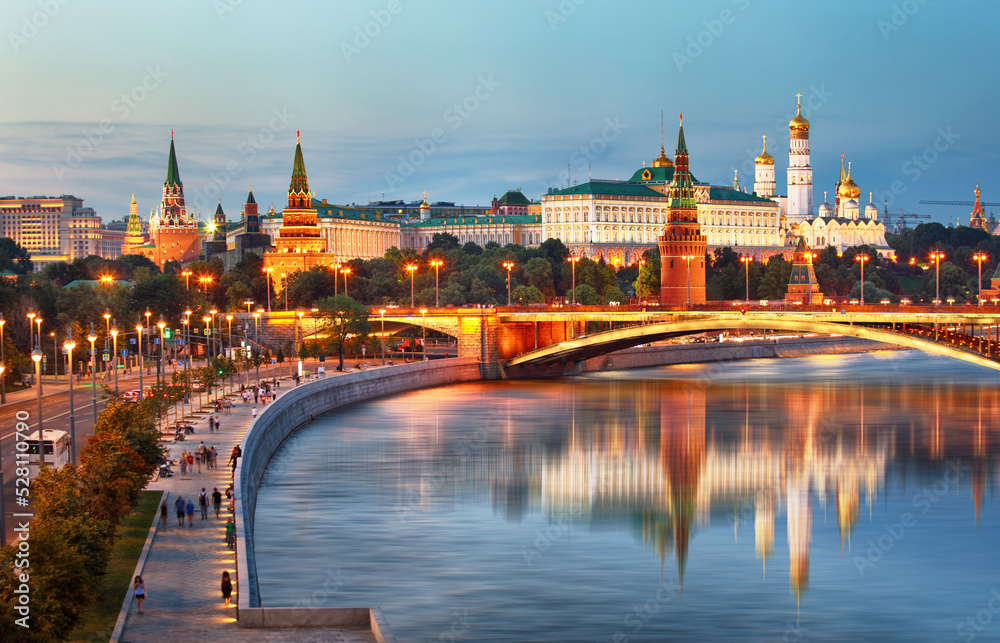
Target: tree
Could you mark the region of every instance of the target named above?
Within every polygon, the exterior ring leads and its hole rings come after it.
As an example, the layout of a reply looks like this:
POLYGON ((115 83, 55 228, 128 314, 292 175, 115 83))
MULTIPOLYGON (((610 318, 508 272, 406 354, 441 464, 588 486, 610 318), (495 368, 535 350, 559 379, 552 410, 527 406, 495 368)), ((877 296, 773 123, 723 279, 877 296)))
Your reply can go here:
POLYGON ((641 267, 638 280, 639 286, 636 290, 636 294, 640 297, 658 297, 660 293, 660 277, 661 265, 659 251, 647 250, 642 255, 644 263, 641 267))
POLYGON ((432 252, 437 250, 442 251, 446 251, 459 248, 460 246, 459 239, 453 235, 448 233, 434 233, 431 242, 428 244, 423 253, 425 258, 430 256, 432 252))
MULTIPOLYGON (((587 305, 601 305, 601 298, 594 287, 589 284, 577 285, 575 298, 576 304, 587 305)), ((572 299, 572 294, 569 295, 572 299)))
POLYGON ((367 336, 371 330, 368 320, 368 309, 350 297, 343 295, 331 296, 318 302, 319 316, 327 321, 323 330, 329 333, 331 347, 336 350, 339 358, 339 370, 343 371, 345 346, 351 336, 367 336))
POLYGON ((522 305, 544 303, 545 301, 545 295, 536 287, 532 285, 526 286, 519 286, 512 291, 512 300, 517 303, 522 305))
POLYGON ((0 271, 8 271, 18 274, 30 274, 34 268, 30 258, 29 252, 18 244, 13 239, 4 237, 0 239, 0 271))
POLYGON ((784 298, 791 276, 792 264, 780 256, 774 256, 768 262, 756 292, 758 298, 768 300, 784 298))
POLYGON ((607 305, 618 304, 624 304, 628 301, 626 296, 616 285, 607 285, 604 292, 603 303, 607 305))
POLYGON ((540 257, 535 257, 528 260, 523 269, 523 275, 530 285, 545 295, 554 296, 555 292, 552 277, 552 267, 549 261, 540 257))

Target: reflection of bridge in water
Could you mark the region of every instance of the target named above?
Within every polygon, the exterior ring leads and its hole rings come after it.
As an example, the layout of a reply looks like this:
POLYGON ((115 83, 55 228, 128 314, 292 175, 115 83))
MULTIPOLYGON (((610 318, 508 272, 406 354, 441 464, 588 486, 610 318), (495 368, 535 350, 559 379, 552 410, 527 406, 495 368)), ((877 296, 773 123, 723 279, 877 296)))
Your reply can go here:
POLYGON ((479 309, 389 309, 383 317, 378 310, 372 311, 373 321, 384 321, 391 331, 411 324, 437 330, 458 338, 458 355, 479 357, 493 376, 525 377, 573 371, 584 360, 647 342, 700 333, 734 330, 767 330, 842 335, 889 343, 955 358, 1000 370, 1000 328, 997 310, 963 307, 854 307, 840 310, 799 306, 783 309, 756 308, 745 312, 731 308, 724 310, 663 311, 650 307, 566 307, 518 307, 479 309))
POLYGON ((870 510, 884 492, 887 473, 900 452, 939 468, 947 454, 971 456, 973 463, 972 489, 977 519, 987 475, 987 453, 993 428, 999 426, 1000 393, 959 387, 938 389, 930 410, 912 402, 930 397, 906 388, 877 390, 866 414, 866 393, 848 394, 843 387, 787 384, 775 391, 759 385, 678 386, 678 379, 661 382, 625 383, 615 390, 610 407, 622 411, 614 420, 588 413, 586 390, 573 400, 553 399, 551 416, 566 419, 565 431, 543 443, 526 428, 522 434, 514 417, 502 433, 481 441, 441 440, 439 426, 416 427, 408 439, 422 458, 401 474, 401 482, 425 502, 432 502, 445 482, 449 490, 490 494, 495 508, 515 520, 528 511, 541 511, 554 521, 590 524, 593 529, 626 521, 661 558, 673 555, 682 584, 693 533, 708 526, 711 518, 726 518, 736 534, 742 525, 753 525, 756 552, 764 566, 774 551, 776 526, 784 515, 791 587, 799 597, 808 586, 813 502, 834 513, 842 549, 850 549, 851 533, 861 520, 862 506, 870 510), (773 414, 773 421, 750 424, 750 407, 773 414), (941 426, 941 416, 947 417, 947 431, 941 426))

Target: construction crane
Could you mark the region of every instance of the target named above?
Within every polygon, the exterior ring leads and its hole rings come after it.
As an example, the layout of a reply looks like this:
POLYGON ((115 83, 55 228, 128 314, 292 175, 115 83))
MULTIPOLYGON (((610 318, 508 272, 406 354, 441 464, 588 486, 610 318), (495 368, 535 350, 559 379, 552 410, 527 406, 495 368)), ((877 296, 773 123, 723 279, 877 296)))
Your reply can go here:
POLYGON ((894 234, 899 234, 907 229, 907 220, 931 219, 929 215, 912 213, 906 211, 901 208, 898 209, 898 214, 888 212, 887 201, 884 205, 884 210, 881 216, 887 232, 894 234))
MULTIPOLYGON (((965 201, 957 200, 951 201, 929 200, 920 200, 918 204, 927 205, 958 206, 974 207, 975 203, 974 201, 965 201)), ((981 205, 985 207, 996 207, 1000 206, 1000 203, 994 202, 981 202, 981 205)))

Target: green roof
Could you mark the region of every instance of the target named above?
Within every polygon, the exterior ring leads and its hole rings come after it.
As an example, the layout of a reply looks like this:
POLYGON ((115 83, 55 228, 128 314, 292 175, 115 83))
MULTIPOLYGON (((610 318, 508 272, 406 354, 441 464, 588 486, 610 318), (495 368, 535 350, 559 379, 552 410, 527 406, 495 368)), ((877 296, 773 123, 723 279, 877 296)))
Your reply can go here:
POLYGON ((711 186, 709 200, 716 201, 731 201, 767 203, 772 202, 772 200, 728 187, 721 187, 711 186))
POLYGON ((554 191, 550 195, 597 195, 651 197, 665 198, 663 194, 640 184, 624 182, 597 181, 594 180, 568 188, 554 191))
POLYGON ((256 204, 256 202, 253 195, 252 190, 248 193, 248 195, 246 203, 249 204, 256 204))
POLYGON ((181 184, 174 146, 173 133, 171 133, 171 140, 168 161, 168 169, 166 179, 164 185, 180 186, 181 184))
POLYGON ((507 190, 505 194, 496 202, 501 205, 511 205, 526 206, 531 204, 530 200, 525 197, 519 189, 517 190, 507 190))
MULTIPOLYGON (((97 280, 74 280, 64 286, 64 290, 79 285, 85 285, 96 288, 104 283, 97 280)), ((121 285, 134 286, 133 282, 125 280, 114 280, 110 282, 116 285, 121 285)))
POLYGON ((686 146, 686 142, 684 134, 682 120, 679 127, 677 143, 676 150, 680 154, 682 152, 686 154, 688 151, 686 146))

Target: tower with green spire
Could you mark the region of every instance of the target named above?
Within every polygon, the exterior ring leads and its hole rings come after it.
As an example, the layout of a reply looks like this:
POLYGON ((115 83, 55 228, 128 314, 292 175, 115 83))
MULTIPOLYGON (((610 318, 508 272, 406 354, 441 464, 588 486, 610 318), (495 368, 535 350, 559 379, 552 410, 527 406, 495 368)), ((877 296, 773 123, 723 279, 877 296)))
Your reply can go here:
POLYGON ((197 221, 188 214, 175 149, 172 130, 168 159, 167 175, 163 185, 162 199, 159 208, 151 218, 149 232, 151 245, 155 248, 152 259, 162 268, 168 261, 188 261, 198 258, 201 246, 197 221))
POLYGON ((669 201, 667 221, 658 242, 661 259, 661 305, 679 305, 705 303, 705 260, 707 249, 707 237, 701 234, 693 181, 689 168, 689 157, 683 127, 683 116, 681 115, 674 161, 673 176, 667 194, 669 201))
POLYGON ((288 192, 288 205, 282 212, 282 223, 275 241, 276 251, 280 253, 298 253, 325 252, 326 246, 318 222, 316 209, 312 207, 312 195, 309 188, 300 139, 300 135, 297 130, 297 139, 290 185, 288 192))

